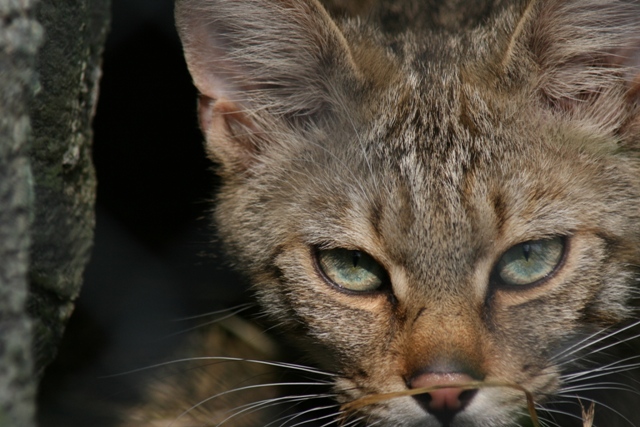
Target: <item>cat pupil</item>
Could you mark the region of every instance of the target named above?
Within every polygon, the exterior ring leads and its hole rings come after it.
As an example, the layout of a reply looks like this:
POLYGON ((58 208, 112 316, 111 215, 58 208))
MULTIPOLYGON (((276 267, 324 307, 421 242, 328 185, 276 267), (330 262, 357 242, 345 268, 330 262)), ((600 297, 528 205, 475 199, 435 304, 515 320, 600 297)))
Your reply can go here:
POLYGON ((359 251, 352 251, 352 258, 353 266, 355 269, 358 265, 361 258, 361 252, 359 251))
POLYGON ((523 243, 522 246, 523 255, 526 261, 529 261, 530 256, 531 252, 531 245, 528 243, 523 243))

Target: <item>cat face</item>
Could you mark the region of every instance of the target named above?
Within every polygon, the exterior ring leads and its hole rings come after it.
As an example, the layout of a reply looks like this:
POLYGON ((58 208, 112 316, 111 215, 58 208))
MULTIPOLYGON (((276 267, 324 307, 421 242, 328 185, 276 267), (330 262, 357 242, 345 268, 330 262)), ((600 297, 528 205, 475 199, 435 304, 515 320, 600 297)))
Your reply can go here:
MULTIPOLYGON (((336 374, 334 389, 349 422, 385 426, 514 426, 527 418, 527 396, 539 405, 570 399, 597 399, 596 411, 611 417, 606 404, 638 423, 638 415, 620 402, 636 399, 632 392, 610 390, 594 397, 598 374, 616 374, 630 348, 620 342, 633 334, 633 302, 640 261, 640 169, 637 123, 638 55, 640 40, 638 4, 613 2, 542 2, 498 8, 487 26, 453 33, 422 30, 391 35, 354 21, 336 25, 316 2, 181 0, 176 12, 190 70, 201 93, 200 117, 210 153, 225 180, 216 213, 221 235, 242 270, 251 276, 263 307, 324 369, 336 374), (355 406, 349 402, 392 393, 406 393, 355 406)), ((614 414, 607 425, 624 425, 614 414)), ((548 406, 547 421, 556 416, 548 406)))

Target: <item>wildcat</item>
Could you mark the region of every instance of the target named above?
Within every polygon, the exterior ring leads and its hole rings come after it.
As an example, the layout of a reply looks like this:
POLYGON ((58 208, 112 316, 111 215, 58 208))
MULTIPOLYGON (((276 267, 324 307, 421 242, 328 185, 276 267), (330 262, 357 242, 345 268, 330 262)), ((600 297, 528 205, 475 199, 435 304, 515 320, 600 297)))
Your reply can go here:
POLYGON ((330 376, 337 403, 334 422, 352 426, 497 427, 534 425, 527 401, 536 405, 539 426, 583 426, 582 410, 594 402, 595 423, 601 427, 640 426, 637 300, 640 269, 640 2, 619 0, 435 1, 359 2, 348 19, 333 19, 316 0, 177 0, 176 19, 189 69, 199 92, 199 116, 208 152, 224 182, 214 215, 222 238, 238 269, 250 276, 263 311, 330 376))

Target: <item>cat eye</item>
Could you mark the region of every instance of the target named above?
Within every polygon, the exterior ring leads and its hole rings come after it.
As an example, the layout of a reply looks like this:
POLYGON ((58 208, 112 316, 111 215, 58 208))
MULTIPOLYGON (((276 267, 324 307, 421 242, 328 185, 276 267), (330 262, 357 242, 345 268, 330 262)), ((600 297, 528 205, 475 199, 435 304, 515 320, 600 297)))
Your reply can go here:
POLYGON ((318 250, 317 255, 318 265, 325 277, 333 284, 340 288, 356 292, 369 292, 377 290, 385 284, 387 276, 383 267, 369 255, 365 252, 340 248, 325 250, 318 250))
POLYGON ((503 254, 496 266, 495 274, 500 279, 503 284, 515 286, 521 286, 533 284, 547 277, 554 272, 562 260, 565 248, 565 239, 562 237, 553 237, 555 238, 528 241, 521 243, 512 247, 503 254))

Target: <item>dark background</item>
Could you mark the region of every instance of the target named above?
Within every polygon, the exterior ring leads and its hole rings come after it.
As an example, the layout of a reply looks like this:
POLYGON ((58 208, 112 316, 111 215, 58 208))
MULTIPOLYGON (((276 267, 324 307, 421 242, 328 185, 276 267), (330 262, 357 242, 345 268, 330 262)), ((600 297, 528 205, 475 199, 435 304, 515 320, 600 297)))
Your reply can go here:
POLYGON ((140 375, 111 376, 165 360, 184 335, 177 332, 189 327, 179 319, 238 304, 247 300, 244 282, 223 267, 210 221, 213 197, 217 183, 211 162, 205 157, 196 117, 196 93, 188 73, 174 25, 172 0, 113 0, 111 30, 106 46, 99 100, 94 125, 94 160, 98 176, 97 219, 94 251, 85 275, 85 283, 56 361, 46 372, 39 396, 39 425, 43 427, 60 426, 109 426, 114 420, 114 404, 136 401, 140 375))

